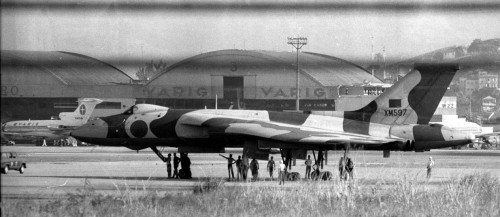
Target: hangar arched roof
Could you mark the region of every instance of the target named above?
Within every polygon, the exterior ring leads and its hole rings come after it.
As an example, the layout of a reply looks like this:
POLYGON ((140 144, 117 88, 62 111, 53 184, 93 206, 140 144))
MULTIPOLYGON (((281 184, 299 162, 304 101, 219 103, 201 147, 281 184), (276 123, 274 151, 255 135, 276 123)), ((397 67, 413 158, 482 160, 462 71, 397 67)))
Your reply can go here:
MULTIPOLYGON (((302 74, 311 78, 315 81, 324 86, 336 86, 357 84, 361 84, 366 81, 372 81, 376 83, 381 83, 383 82, 375 77, 372 78, 371 74, 360 66, 345 60, 331 56, 309 52, 302 52, 300 55, 300 69, 302 74)), ((149 81, 148 84, 165 74, 175 70, 177 68, 192 64, 200 60, 204 60, 205 64, 210 63, 211 66, 223 63, 210 62, 210 58, 220 61, 221 57, 227 56, 229 62, 237 56, 238 61, 244 62, 246 57, 261 59, 263 63, 267 63, 271 62, 275 67, 286 68, 295 71, 296 57, 296 53, 290 52, 260 51, 238 50, 219 50, 221 51, 208 52, 185 59, 170 66, 164 72, 159 74, 149 81)))
MULTIPOLYGON (((65 85, 90 85, 109 84, 130 83, 132 78, 122 71, 115 67, 109 64, 91 57, 79 54, 61 51, 28 51, 2 50, 1 55, 2 73, 16 72, 18 70, 28 71, 35 73, 44 73, 55 78, 65 85)), ((31 79, 21 77, 20 79, 31 79)))

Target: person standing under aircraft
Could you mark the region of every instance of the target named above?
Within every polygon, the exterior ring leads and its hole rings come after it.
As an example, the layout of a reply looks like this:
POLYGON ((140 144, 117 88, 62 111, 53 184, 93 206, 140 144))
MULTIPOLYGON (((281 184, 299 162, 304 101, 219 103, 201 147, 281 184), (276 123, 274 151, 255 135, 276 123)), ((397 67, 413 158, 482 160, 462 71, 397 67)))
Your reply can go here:
POLYGON ((171 157, 171 156, 170 152, 167 156, 166 161, 167 166, 167 170, 168 178, 170 179, 172 176, 171 177, 172 173, 171 157))
POLYGON ((310 177, 313 180, 318 180, 320 174, 319 167, 317 164, 313 164, 312 167, 312 171, 310 177))
POLYGON ((238 160, 237 158, 235 165, 236 163, 237 171, 237 179, 240 180, 243 178, 242 169, 243 163, 241 157, 242 156, 238 156, 238 160))
POLYGON ((305 162, 306 168, 305 177, 306 179, 310 179, 311 177, 311 172, 312 160, 310 159, 310 155, 308 155, 308 159, 305 162))
POLYGON ((175 152, 174 154, 173 162, 174 164, 174 171, 173 178, 176 179, 174 178, 179 178, 178 169, 179 164, 180 160, 179 156, 178 158, 175 152))
MULTIPOLYGON (((188 156, 188 153, 185 153, 181 154, 181 160, 180 158, 181 163, 182 171, 183 169, 184 176, 183 178, 189 179, 192 178, 192 174, 190 168, 191 162, 188 156)), ((180 175, 181 177, 182 178, 182 175, 180 175)))
POLYGON ((433 157, 429 157, 429 160, 427 164, 427 177, 428 179, 432 177, 431 176, 432 168, 433 168, 435 163, 433 159, 431 158, 433 157))
POLYGON ((253 160, 251 162, 250 166, 252 173, 253 178, 252 179, 253 181, 257 181, 258 179, 258 174, 259 166, 258 162, 254 157, 253 160))
POLYGON ((275 164, 274 159, 273 161, 273 156, 271 156, 269 161, 268 162, 267 167, 267 171, 268 171, 272 181, 273 181, 273 172, 276 165, 275 164))
POLYGON ((242 168, 243 180, 246 181, 247 181, 249 167, 248 157, 244 156, 242 160, 242 168))
POLYGON ((349 179, 353 180, 354 179, 353 174, 354 164, 351 158, 347 157, 346 164, 346 172, 348 173, 349 177, 349 179))
POLYGON ((324 152, 322 152, 320 151, 318 155, 318 164, 317 162, 318 166, 320 166, 322 170, 324 166, 324 152))
POLYGON ((285 184, 286 174, 286 165, 282 162, 284 161, 280 160, 279 165, 279 174, 278 178, 279 182, 279 185, 281 185, 281 183, 285 184))
POLYGON ((229 157, 226 157, 220 154, 218 154, 222 157, 226 159, 227 159, 228 163, 228 172, 229 180, 231 180, 231 176, 234 181, 234 173, 232 165, 236 162, 235 161, 233 157, 232 159, 232 154, 229 155, 229 157))
POLYGON ((347 178, 346 175, 347 175, 346 172, 346 161, 344 157, 343 156, 340 158, 339 165, 339 176, 341 181, 346 179, 347 178))

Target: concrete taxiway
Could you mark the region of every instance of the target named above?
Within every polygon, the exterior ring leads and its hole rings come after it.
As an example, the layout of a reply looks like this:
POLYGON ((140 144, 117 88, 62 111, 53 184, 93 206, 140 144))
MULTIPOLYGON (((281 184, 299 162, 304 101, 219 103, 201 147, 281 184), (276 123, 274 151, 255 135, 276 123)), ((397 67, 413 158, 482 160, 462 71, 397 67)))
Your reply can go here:
MULTIPOLYGON (((1 190, 2 200, 11 199, 47 199, 65 197, 72 193, 78 193, 87 190, 97 191, 98 193, 115 195, 130 192, 144 193, 148 190, 163 194, 192 193, 193 188, 209 178, 227 178, 227 161, 217 154, 189 154, 192 164, 191 168, 194 178, 190 180, 167 179, 166 166, 151 150, 135 151, 120 147, 55 147, 1 146, 1 152, 17 152, 20 158, 27 162, 27 168, 24 174, 14 171, 1 175, 1 190)), ((405 177, 420 182, 424 182, 430 185, 441 183, 469 174, 484 173, 500 178, 500 150, 434 150, 426 153, 404 152, 393 152, 390 158, 382 158, 382 152, 376 151, 351 151, 350 155, 355 163, 355 178, 359 185, 371 185, 378 184, 390 186, 405 177), (426 180, 426 165, 429 155, 434 158, 436 165, 430 180, 426 180)), ((259 182, 227 182, 223 185, 236 187, 249 185, 258 186, 277 185, 277 181, 271 181, 266 170, 267 161, 260 160, 259 182)), ((343 152, 329 152, 328 164, 323 168, 334 173, 334 185, 338 180, 338 161, 343 152)), ((305 171, 304 160, 297 160, 292 170, 301 173, 302 178, 305 171)), ((241 154, 241 149, 229 149, 225 155, 232 153, 234 158, 241 154)), ((173 153, 176 149, 168 148, 160 149, 164 154, 173 153)), ((281 159, 279 155, 274 155, 276 163, 281 159)), ((274 178, 278 177, 275 171, 274 178)), ((237 171, 234 167, 235 176, 237 171)))

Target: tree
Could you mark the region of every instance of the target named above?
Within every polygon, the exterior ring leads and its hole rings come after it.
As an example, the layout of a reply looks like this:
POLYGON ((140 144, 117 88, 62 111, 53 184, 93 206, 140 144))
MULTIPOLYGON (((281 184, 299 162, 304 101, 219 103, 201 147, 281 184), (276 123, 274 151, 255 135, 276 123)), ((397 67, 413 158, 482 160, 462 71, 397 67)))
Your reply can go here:
POLYGON ((468 49, 468 53, 479 53, 481 49, 480 48, 480 47, 482 43, 483 42, 479 39, 475 39, 471 44, 468 49))
POLYGON ((136 73, 136 75, 139 79, 140 80, 145 82, 148 81, 155 76, 160 73, 165 72, 168 67, 167 63, 161 60, 156 64, 152 61, 149 63, 148 63, 139 69, 136 73))
POLYGON ((469 54, 470 53, 483 54, 496 54, 498 51, 498 45, 496 45, 495 41, 482 41, 479 39, 475 39, 471 44, 468 49, 469 54))

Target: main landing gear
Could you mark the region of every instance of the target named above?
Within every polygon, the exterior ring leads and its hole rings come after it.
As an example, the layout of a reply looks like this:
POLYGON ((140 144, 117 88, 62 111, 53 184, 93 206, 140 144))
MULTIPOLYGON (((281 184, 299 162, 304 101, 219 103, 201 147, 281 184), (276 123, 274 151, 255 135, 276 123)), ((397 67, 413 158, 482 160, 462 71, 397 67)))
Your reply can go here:
POLYGON ((280 149, 282 159, 287 169, 288 168, 290 171, 292 168, 292 150, 290 149, 280 149))
POLYGON ((156 153, 158 157, 164 162, 168 161, 167 160, 167 158, 165 158, 162 154, 156 147, 157 146, 152 146, 150 147, 155 153, 155 155, 156 153))
MULTIPOLYGON (((191 179, 192 177, 191 171, 190 168, 191 162, 189 158, 187 153, 181 153, 180 160, 181 168, 178 173, 179 173, 179 178, 184 179, 191 179)), ((151 148, 163 162, 167 162, 167 158, 165 158, 162 154, 156 147, 157 146, 151 146, 150 148, 151 148)))

